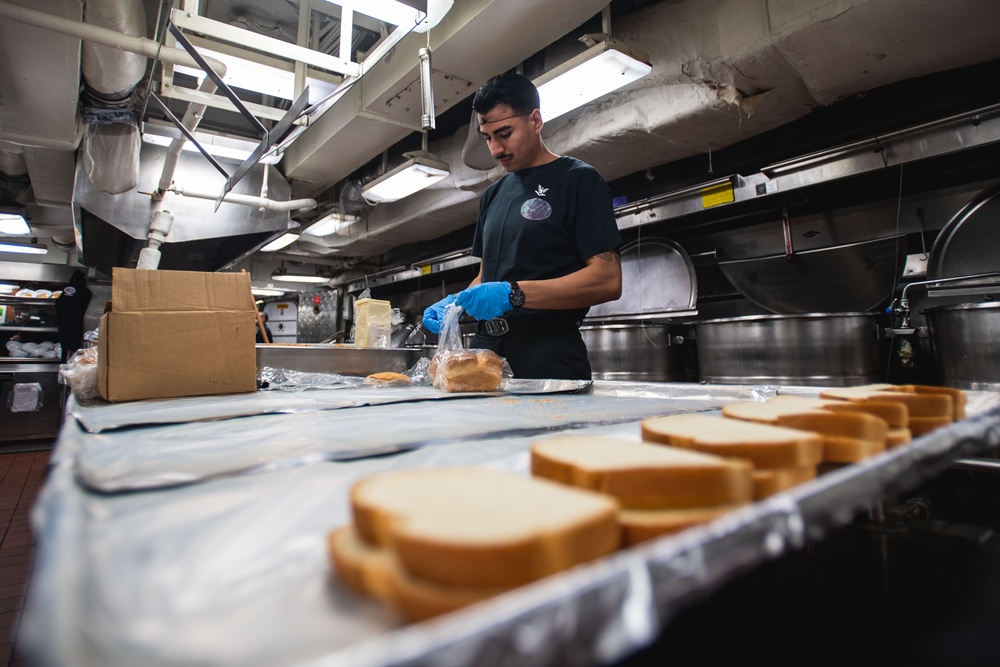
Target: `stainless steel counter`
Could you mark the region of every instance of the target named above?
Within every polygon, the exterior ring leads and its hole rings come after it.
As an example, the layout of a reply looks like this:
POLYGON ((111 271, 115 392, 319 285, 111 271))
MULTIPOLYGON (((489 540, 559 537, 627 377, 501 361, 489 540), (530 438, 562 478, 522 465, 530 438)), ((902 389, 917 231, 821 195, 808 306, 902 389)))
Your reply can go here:
POLYGON ((52 469, 33 515, 38 548, 20 639, 27 655, 41 665, 208 665, 249 667, 279 665, 529 665, 610 664, 651 643, 678 611, 737 574, 822 537, 890 493, 910 488, 960 459, 967 459, 1000 446, 1000 394, 970 391, 969 418, 863 462, 829 471, 815 480, 732 513, 709 524, 643 544, 431 622, 407 625, 377 603, 348 593, 332 578, 324 541, 327 532, 351 520, 346 492, 357 478, 388 468, 488 465, 528 474, 528 449, 533 439, 571 429, 638 439, 641 418, 681 412, 715 412, 730 402, 760 400, 781 392, 815 396, 819 388, 651 383, 598 382, 569 391, 489 395, 380 394, 356 387, 304 391, 281 396, 261 391, 225 406, 222 397, 143 402, 126 406, 71 406, 52 458, 52 469))

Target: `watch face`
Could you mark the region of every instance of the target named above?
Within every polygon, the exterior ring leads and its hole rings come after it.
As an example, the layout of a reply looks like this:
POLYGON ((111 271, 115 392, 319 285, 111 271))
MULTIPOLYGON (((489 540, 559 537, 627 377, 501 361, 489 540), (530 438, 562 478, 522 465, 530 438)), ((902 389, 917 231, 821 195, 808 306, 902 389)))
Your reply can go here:
POLYGON ((523 307, 525 300, 525 296, 523 292, 516 283, 511 283, 511 290, 509 298, 512 307, 516 308, 523 307))

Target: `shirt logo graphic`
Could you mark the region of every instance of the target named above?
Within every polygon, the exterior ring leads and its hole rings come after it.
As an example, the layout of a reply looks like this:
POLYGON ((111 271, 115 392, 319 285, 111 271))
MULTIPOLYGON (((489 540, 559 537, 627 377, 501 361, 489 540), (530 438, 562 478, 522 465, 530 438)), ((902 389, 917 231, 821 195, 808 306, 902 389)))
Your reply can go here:
POLYGON ((536 188, 535 193, 540 197, 544 197, 546 194, 549 188, 547 188, 541 185, 540 185, 536 188))

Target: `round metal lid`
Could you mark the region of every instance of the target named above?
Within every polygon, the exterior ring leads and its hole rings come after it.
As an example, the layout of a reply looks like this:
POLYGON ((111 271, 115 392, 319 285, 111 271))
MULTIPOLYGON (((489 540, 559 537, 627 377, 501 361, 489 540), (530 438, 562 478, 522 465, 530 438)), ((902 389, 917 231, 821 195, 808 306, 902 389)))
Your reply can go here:
POLYGON ((719 267, 735 288, 750 301, 774 313, 791 313, 869 311, 890 298, 905 265, 905 234, 889 237, 786 254, 747 259, 720 261, 719 267))
POLYGON ((975 275, 998 271, 997 250, 1000 246, 1000 182, 982 191, 960 209, 942 229, 936 239, 928 256, 927 279, 932 280, 975 275))
POLYGON ((644 319, 659 316, 674 316, 693 314, 697 303, 697 283, 694 267, 686 252, 674 242, 661 238, 639 239, 624 245, 620 251, 622 270, 622 294, 619 299, 590 307, 586 320, 623 319, 644 319))

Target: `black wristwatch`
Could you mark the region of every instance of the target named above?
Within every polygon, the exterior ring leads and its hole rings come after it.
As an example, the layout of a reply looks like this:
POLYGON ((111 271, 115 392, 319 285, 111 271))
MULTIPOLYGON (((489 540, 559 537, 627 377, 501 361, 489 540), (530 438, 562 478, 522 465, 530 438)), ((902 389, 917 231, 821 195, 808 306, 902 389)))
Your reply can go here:
POLYGON ((512 308, 519 308, 523 306, 525 302, 525 295, 518 285, 517 281, 509 281, 510 289, 509 300, 512 308))

